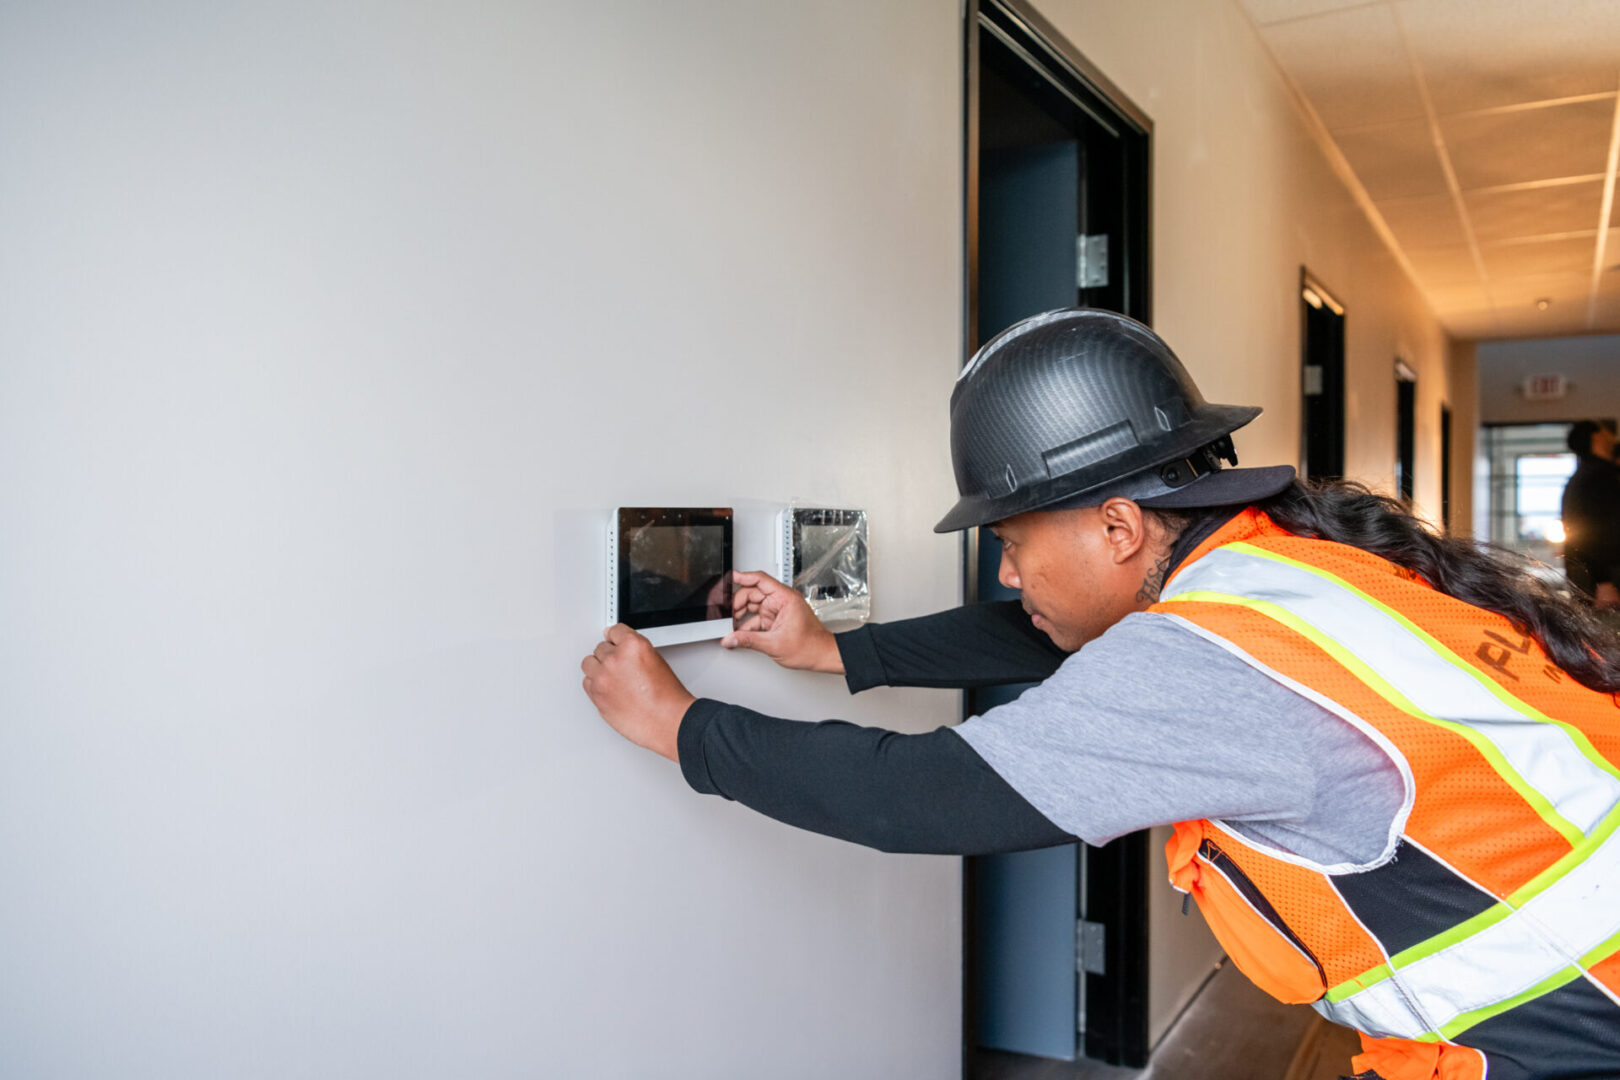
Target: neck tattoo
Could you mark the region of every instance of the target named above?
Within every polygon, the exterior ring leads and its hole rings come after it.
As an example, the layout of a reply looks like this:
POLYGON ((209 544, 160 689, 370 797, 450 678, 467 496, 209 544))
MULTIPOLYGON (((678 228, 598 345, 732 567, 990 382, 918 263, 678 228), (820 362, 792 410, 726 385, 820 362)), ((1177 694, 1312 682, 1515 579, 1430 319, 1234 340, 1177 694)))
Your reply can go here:
POLYGON ((1140 602, 1151 604, 1157 602, 1170 568, 1171 556, 1169 550, 1165 550, 1145 577, 1135 597, 1140 602))

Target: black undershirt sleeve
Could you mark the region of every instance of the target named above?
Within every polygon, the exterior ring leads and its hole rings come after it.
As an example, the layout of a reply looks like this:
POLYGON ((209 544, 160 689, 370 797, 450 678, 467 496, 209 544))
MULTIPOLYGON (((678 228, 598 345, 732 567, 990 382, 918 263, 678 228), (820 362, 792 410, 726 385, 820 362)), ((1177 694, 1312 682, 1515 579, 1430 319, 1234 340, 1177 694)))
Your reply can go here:
MULTIPOLYGON (((965 855, 1020 851, 1074 842, 1077 838, 1055 825, 994 771, 964 740, 948 727, 917 736, 836 721, 805 723, 771 717, 737 706, 700 698, 687 710, 678 733, 678 754, 685 779, 700 793, 722 795, 787 824, 886 851, 965 855)), ((1017 601, 969 605, 918 618, 868 626, 836 636, 849 690, 856 692, 878 685, 959 688, 1038 682, 1050 677, 1069 655, 1036 628, 1017 601)), ((1170 554, 1173 567, 1241 507, 1199 513, 1183 532, 1170 554)))
POLYGON ((1017 601, 968 605, 917 618, 867 626, 835 635, 849 688, 852 693, 879 685, 920 687, 965 688, 1043 681, 1053 674, 1068 655, 1035 626, 1017 601))
POLYGON ((949 727, 916 736, 836 721, 806 723, 770 717, 739 706, 701 698, 688 708, 677 734, 682 774, 696 791, 730 798, 786 824, 889 852, 966 855, 1016 851, 1068 843, 1077 839, 1052 823, 1000 777, 949 727))

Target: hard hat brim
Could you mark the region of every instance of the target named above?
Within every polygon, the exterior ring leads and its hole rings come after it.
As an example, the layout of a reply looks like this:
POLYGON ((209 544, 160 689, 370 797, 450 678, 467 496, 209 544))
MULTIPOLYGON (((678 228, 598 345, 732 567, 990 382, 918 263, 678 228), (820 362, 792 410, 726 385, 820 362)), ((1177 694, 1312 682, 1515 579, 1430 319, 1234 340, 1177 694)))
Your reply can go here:
MULTIPOLYGON (((1087 484, 1085 474, 1060 476, 998 496, 964 495, 934 528, 934 532, 945 533, 991 524, 1029 511, 1098 504, 1118 493, 1120 483, 1146 470, 1176 459, 1172 457, 1144 460, 1097 463, 1084 471, 1096 479, 1087 484)), ((1294 471, 1290 465, 1256 469, 1225 469, 1207 474, 1167 494, 1158 493, 1138 500, 1143 505, 1176 508, 1231 505, 1277 494, 1293 479, 1294 471)), ((1261 412, 1259 407, 1205 404, 1196 421, 1178 432, 1176 456, 1193 453, 1197 448, 1247 424, 1261 412)))
MULTIPOLYGON (((1280 493, 1294 481, 1296 473, 1291 465, 1249 468, 1228 468, 1207 474, 1168 494, 1134 501, 1147 509, 1190 509, 1252 504, 1280 493)), ((1101 485, 1094 497, 1079 496, 1061 497, 1038 506, 1008 505, 1015 501, 964 497, 935 527, 934 532, 945 533, 992 524, 1022 513, 1099 505, 1112 495, 1107 491, 1114 485, 1101 485)))

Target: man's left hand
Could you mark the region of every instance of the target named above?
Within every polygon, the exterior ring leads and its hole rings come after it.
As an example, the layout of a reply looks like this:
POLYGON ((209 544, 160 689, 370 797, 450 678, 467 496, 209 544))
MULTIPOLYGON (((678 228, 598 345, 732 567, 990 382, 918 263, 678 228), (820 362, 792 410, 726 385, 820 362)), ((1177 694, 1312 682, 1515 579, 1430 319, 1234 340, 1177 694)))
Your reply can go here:
POLYGON ((605 629, 603 641, 581 663, 584 690, 605 721, 624 738, 678 762, 677 734, 683 715, 695 700, 645 637, 622 623, 605 629))

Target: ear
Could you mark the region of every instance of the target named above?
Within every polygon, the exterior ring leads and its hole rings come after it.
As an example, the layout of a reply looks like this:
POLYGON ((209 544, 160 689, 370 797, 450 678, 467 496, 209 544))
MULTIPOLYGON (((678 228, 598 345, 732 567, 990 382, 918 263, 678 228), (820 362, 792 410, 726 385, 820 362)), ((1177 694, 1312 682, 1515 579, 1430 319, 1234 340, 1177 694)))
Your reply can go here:
POLYGON ((1101 522, 1105 530, 1106 543, 1111 553, 1113 562, 1119 565, 1128 562, 1138 554, 1147 542, 1147 524, 1143 511, 1134 501, 1116 496, 1104 502, 1098 509, 1101 522))

